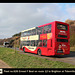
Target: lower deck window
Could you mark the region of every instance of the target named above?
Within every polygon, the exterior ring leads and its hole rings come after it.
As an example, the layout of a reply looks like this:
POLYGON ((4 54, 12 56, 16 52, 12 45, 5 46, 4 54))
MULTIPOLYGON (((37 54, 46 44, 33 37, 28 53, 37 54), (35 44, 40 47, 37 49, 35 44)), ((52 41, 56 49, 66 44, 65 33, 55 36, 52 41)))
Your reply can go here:
POLYGON ((35 41, 34 40, 30 42, 32 43, 29 45, 34 46, 35 46, 35 41))
POLYGON ((57 39, 57 42, 68 42, 68 40, 66 39, 57 39))
POLYGON ((38 46, 41 47, 42 45, 42 40, 38 40, 38 46))
POLYGON ((47 40, 33 40, 31 41, 21 41, 20 46, 34 46, 43 47, 41 46, 46 47, 47 47, 47 40))
POLYGON ((58 35, 58 37, 67 38, 67 36, 63 35, 58 35))
POLYGON ((43 40, 43 47, 47 47, 47 40, 43 40))

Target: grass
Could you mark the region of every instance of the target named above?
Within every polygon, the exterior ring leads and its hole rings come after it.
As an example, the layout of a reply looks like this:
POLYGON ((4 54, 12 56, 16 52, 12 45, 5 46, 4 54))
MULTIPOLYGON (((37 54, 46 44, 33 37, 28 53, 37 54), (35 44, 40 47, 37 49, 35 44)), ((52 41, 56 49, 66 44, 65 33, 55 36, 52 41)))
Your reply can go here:
POLYGON ((72 65, 70 64, 57 61, 51 61, 46 59, 38 58, 40 57, 31 56, 17 53, 19 52, 17 50, 15 54, 15 50, 8 48, 0 48, 0 59, 6 62, 10 67, 15 68, 75 68, 75 65, 72 65))

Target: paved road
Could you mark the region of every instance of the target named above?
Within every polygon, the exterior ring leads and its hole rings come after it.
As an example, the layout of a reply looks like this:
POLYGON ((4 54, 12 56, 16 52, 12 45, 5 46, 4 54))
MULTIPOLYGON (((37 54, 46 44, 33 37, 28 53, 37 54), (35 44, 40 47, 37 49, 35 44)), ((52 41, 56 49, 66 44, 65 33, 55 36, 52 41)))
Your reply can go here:
POLYGON ((35 54, 29 53, 25 53, 17 48, 15 49, 18 50, 20 54, 24 54, 32 56, 40 57, 41 58, 45 58, 49 60, 58 61, 59 61, 72 64, 73 65, 75 65, 75 52, 70 51, 70 54, 68 55, 64 55, 52 56, 39 56, 35 54))

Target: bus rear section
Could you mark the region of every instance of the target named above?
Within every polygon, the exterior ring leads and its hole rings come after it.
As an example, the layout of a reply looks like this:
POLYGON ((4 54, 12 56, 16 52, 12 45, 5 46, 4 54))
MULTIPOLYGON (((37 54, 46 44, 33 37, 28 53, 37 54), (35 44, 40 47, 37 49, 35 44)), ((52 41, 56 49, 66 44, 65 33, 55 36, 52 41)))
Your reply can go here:
POLYGON ((55 55, 61 55, 70 54, 70 39, 69 26, 68 24, 61 22, 56 22, 55 25, 55 55))

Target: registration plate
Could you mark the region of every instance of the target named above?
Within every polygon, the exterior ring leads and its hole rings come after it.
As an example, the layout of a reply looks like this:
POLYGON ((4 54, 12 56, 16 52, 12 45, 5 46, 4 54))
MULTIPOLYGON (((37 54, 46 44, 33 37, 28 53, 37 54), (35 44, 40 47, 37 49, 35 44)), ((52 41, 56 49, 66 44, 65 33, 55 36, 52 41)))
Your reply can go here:
POLYGON ((63 53, 63 51, 62 50, 58 50, 57 53, 63 53))

